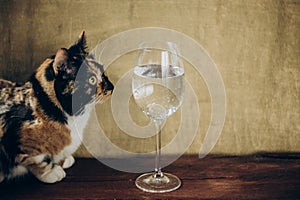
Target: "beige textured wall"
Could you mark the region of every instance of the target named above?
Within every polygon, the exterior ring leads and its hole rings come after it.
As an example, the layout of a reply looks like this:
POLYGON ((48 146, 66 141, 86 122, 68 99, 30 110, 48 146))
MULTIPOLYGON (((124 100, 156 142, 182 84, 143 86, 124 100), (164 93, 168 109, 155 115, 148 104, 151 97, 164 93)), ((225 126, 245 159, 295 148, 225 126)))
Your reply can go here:
MULTIPOLYGON (((225 125, 221 136, 212 153, 237 154, 244 154, 262 151, 300 151, 300 36, 300 0, 281 1, 277 0, 214 0, 210 1, 202 0, 172 0, 160 1, 156 0, 146 1, 138 0, 66 1, 45 1, 41 0, 21 1, 0 0, 0 39, 2 47, 0 51, 0 76, 17 81, 24 81, 46 56, 53 54, 58 48, 67 46, 73 42, 81 30, 85 28, 88 38, 88 44, 91 49, 99 42, 117 33, 134 28, 154 26, 173 29, 183 33, 193 38, 205 48, 217 65, 223 78, 227 95, 227 113, 225 125)), ((109 100, 103 106, 97 106, 98 117, 109 138, 120 147, 131 151, 144 152, 152 149, 154 138, 141 141, 126 135, 117 127, 111 115, 109 100)), ((197 89, 201 112, 200 128, 194 142, 186 153, 197 153, 200 147, 210 119, 210 99, 205 85, 202 79, 195 75, 193 68, 188 66, 186 73, 187 77, 197 89)), ((131 67, 133 55, 129 54, 121 57, 108 68, 109 75, 114 83, 131 67)), ((165 129, 164 143, 168 143, 176 132, 180 116, 177 112, 167 123, 165 129)), ((142 125, 146 119, 136 109, 131 101, 131 111, 136 114, 132 117, 142 125)), ((96 135, 93 131, 93 118, 87 131, 90 135, 96 135)), ((83 147, 76 155, 87 155, 83 147)))

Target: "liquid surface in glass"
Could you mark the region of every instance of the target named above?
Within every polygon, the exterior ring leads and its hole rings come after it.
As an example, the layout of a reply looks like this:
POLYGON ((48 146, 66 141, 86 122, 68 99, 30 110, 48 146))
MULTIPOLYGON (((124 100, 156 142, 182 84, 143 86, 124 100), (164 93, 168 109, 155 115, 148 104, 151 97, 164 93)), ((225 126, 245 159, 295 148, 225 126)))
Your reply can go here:
POLYGON ((184 72, 182 68, 174 66, 165 66, 154 64, 138 66, 134 67, 133 80, 132 85, 134 98, 136 102, 141 108, 144 113, 154 120, 162 120, 171 115, 179 108, 181 104, 183 99, 184 82, 184 72))

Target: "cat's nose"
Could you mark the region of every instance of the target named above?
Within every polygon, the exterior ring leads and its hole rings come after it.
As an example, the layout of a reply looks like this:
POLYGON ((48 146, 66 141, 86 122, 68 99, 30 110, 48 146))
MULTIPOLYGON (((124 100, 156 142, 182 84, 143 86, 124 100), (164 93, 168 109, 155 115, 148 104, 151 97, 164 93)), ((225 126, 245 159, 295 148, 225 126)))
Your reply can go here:
POLYGON ((101 86, 103 91, 106 92, 111 92, 111 94, 114 88, 113 84, 109 81, 107 76, 105 76, 104 72, 102 75, 102 82, 101 86))

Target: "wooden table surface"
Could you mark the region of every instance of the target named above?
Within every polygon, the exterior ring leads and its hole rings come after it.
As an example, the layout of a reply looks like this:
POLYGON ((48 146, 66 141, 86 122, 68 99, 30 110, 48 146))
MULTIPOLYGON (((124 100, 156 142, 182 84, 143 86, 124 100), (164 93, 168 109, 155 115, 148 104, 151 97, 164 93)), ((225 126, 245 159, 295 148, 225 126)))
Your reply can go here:
POLYGON ((139 174, 120 172, 112 169, 102 164, 98 161, 94 159, 77 159, 77 163, 70 169, 67 170, 67 176, 62 182, 54 184, 47 184, 41 183, 30 176, 22 179, 9 182, 0 183, 0 199, 108 199, 263 199, 267 200, 274 199, 300 199, 300 154, 294 153, 292 154, 262 154, 238 157, 236 156, 224 156, 210 155, 201 160, 196 156, 183 156, 166 168, 164 170, 175 174, 180 177, 183 183, 180 189, 170 193, 158 194, 145 193, 136 188, 134 183, 135 179, 139 174))

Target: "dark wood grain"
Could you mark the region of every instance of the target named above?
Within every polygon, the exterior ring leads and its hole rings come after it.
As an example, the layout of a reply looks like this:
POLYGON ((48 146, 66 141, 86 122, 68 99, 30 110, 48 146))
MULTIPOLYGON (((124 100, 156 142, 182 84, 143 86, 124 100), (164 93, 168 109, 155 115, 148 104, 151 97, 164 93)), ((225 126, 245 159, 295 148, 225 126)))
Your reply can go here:
POLYGON ((67 170, 67 176, 62 182, 55 184, 44 184, 39 182, 30 176, 22 179, 0 184, 0 199, 300 199, 300 154, 263 154, 248 156, 208 156, 204 159, 200 159, 196 156, 183 156, 171 165, 165 168, 164 171, 172 172, 181 178, 183 183, 180 189, 173 192, 162 194, 151 194, 140 191, 135 187, 134 182, 138 174, 126 173, 117 171, 110 168, 93 159, 77 159, 77 162, 71 169, 67 170))

